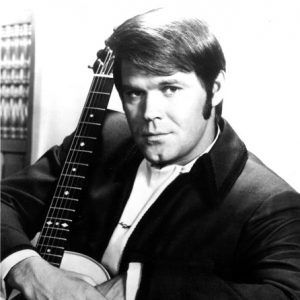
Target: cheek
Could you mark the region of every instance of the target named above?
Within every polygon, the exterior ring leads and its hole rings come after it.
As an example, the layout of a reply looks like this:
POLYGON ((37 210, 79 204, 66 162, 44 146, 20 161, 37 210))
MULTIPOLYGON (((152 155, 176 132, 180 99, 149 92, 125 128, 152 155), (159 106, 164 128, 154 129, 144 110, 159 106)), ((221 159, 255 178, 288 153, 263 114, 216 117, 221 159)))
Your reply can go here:
POLYGON ((124 105, 123 107, 127 120, 129 127, 133 136, 136 138, 139 132, 139 128, 141 128, 142 127, 141 120, 139 117, 138 111, 135 109, 124 105))
POLYGON ((179 103, 175 104, 169 114, 169 118, 184 132, 188 131, 193 132, 198 130, 204 120, 203 119, 203 107, 199 101, 181 101, 180 105, 179 103))
POLYGON ((131 120, 137 120, 140 114, 140 110, 139 105, 127 104, 123 104, 123 108, 127 118, 131 120))

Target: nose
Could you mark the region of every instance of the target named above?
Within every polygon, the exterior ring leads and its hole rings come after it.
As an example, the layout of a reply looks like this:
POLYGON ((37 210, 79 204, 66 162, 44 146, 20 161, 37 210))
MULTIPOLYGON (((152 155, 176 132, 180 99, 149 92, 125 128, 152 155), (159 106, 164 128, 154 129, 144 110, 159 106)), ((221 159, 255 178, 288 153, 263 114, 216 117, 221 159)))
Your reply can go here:
POLYGON ((159 94, 154 92, 149 92, 145 98, 144 105, 144 118, 148 121, 150 121, 156 119, 161 119, 163 116, 163 102, 161 98, 160 100, 159 94))

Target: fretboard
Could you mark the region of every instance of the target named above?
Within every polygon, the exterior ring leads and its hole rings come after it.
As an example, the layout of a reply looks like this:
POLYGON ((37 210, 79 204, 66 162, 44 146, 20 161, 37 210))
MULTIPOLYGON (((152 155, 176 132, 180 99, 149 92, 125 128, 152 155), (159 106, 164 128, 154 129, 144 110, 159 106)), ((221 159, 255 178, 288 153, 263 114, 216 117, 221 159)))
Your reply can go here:
POLYGON ((78 124, 65 162, 54 193, 41 233, 36 247, 41 256, 53 265, 60 266, 61 261, 66 244, 71 225, 78 205, 78 202, 82 195, 82 191, 85 185, 86 181, 87 172, 92 159, 99 134, 104 118, 113 85, 113 78, 110 76, 105 76, 95 75, 92 82, 89 93, 78 124))

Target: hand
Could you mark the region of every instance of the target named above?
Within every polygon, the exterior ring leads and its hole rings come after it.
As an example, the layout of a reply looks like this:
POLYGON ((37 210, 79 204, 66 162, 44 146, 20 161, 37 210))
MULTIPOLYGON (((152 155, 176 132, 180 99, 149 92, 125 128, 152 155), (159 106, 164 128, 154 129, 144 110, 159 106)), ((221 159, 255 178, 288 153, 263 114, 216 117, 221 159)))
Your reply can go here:
POLYGON ((118 275, 112 279, 101 284, 96 286, 96 289, 103 295, 104 295, 107 300, 125 300, 125 284, 126 280, 125 275, 118 275))
POLYGON ((65 271, 54 267, 40 257, 30 257, 20 262, 11 269, 6 278, 9 286, 20 291, 24 295, 26 299, 31 300, 49 299, 50 300, 96 300, 107 300, 104 296, 91 285, 84 280, 80 274, 73 272, 65 271))

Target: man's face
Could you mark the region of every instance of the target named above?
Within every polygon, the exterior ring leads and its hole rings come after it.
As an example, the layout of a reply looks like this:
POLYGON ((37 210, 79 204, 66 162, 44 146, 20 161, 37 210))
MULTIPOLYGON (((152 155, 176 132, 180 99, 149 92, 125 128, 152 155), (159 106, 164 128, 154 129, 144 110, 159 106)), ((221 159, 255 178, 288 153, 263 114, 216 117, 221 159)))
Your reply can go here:
POLYGON ((204 151, 213 140, 215 131, 213 115, 207 120, 204 119, 202 114, 206 99, 206 92, 203 85, 194 72, 186 73, 178 72, 170 76, 160 76, 152 75, 144 71, 137 68, 132 64, 126 61, 122 63, 121 77, 122 75, 122 97, 123 107, 127 117, 129 125, 136 143, 139 147, 146 158, 151 162, 157 165, 162 165, 174 163, 183 165, 190 161, 204 151))

